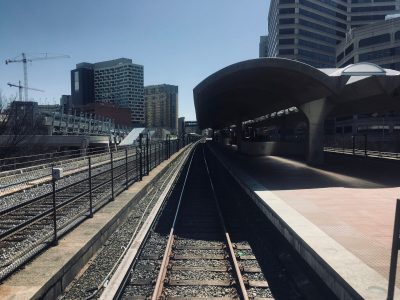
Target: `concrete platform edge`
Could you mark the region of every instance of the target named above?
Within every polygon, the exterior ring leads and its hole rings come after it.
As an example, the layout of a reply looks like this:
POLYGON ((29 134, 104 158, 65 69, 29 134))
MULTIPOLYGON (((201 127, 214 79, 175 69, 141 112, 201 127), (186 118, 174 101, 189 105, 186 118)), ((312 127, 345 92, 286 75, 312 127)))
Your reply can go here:
MULTIPOLYGON (((365 279, 373 282, 378 281, 375 286, 371 286, 371 290, 364 290, 360 291, 347 281, 331 266, 306 242, 298 235, 294 229, 289 226, 281 216, 262 199, 262 194, 264 191, 270 194, 274 193, 267 191, 265 187, 250 176, 237 168, 228 164, 225 158, 222 157, 219 152, 210 147, 212 152, 228 172, 250 197, 298 253, 336 295, 341 299, 385 299, 381 293, 386 292, 387 284, 387 280, 370 267, 365 266, 370 276, 365 279), (261 193, 254 191, 263 190, 261 193), (384 291, 381 290, 384 286, 384 291)), ((339 244, 334 241, 338 248, 343 248, 347 257, 358 259, 339 244)), ((359 282, 355 279, 353 285, 359 286, 359 282)), ((287 206, 285 209, 295 210, 287 206)), ((396 288, 396 295, 400 294, 396 288)), ((272 197, 279 198, 274 195, 272 197)))

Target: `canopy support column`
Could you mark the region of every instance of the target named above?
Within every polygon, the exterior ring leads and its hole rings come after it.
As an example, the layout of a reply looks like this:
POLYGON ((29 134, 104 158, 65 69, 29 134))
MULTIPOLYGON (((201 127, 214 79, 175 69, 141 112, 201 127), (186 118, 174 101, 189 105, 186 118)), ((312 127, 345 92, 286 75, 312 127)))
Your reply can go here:
POLYGON ((333 107, 332 103, 326 98, 321 98, 304 104, 299 107, 303 112, 306 116, 308 121, 308 147, 307 160, 309 164, 314 165, 318 165, 324 162, 323 142, 324 136, 324 123, 327 116, 333 107))
POLYGON ((241 121, 237 121, 236 124, 236 132, 237 148, 238 152, 242 151, 241 150, 241 147, 243 135, 242 123, 241 121))

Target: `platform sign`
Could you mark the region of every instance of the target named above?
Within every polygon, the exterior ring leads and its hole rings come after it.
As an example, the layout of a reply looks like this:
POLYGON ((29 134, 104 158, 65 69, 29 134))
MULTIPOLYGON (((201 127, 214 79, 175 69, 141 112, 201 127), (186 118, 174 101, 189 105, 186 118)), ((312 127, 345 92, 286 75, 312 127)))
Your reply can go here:
POLYGON ((52 179, 54 180, 58 180, 62 178, 63 176, 63 169, 61 168, 53 168, 52 171, 52 179))

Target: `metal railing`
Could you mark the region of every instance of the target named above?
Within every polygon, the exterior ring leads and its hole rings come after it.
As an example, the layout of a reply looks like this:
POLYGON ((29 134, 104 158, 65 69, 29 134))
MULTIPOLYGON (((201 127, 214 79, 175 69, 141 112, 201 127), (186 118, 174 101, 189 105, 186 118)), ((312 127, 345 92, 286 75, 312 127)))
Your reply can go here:
MULTIPOLYGON (((95 168, 91 157, 87 158, 86 178, 72 182, 59 188, 57 179, 52 179, 52 191, 0 211, 0 217, 6 216, 9 213, 23 208, 50 197, 57 199, 62 192, 63 201, 57 201, 57 210, 72 202, 85 196, 88 196, 88 208, 89 212, 93 212, 93 202, 92 196, 95 191, 106 185, 110 185, 110 199, 112 200, 121 192, 126 189, 135 182, 142 180, 142 177, 148 175, 150 171, 166 160, 188 143, 182 143, 178 140, 167 140, 161 142, 141 144, 137 147, 127 148, 114 153, 110 153, 108 162, 97 168, 97 172, 94 172, 95 168), (65 192, 74 196, 65 198, 65 192), (99 178, 96 185, 92 184, 99 178), (79 193, 77 194, 77 188, 79 193)), ((49 215, 52 212, 48 209, 44 215, 32 216, 21 228, 33 223, 39 218, 49 215)), ((9 236, 16 230, 4 231, 0 235, 0 241, 9 236)), ((57 218, 55 213, 54 218, 57 218)), ((190 143, 193 141, 186 141, 190 143)))
MULTIPOLYGON (((79 219, 78 223, 87 218, 93 217, 94 212, 109 202, 114 200, 116 196, 126 189, 135 182, 139 181, 151 171, 164 161, 169 159, 173 153, 177 152, 184 146, 195 141, 190 139, 185 141, 168 139, 164 141, 151 143, 147 140, 136 147, 131 147, 112 153, 108 154, 108 162, 98 167, 90 156, 86 159, 87 168, 84 173, 83 179, 77 180, 69 184, 59 185, 59 180, 52 178, 52 191, 0 211, 0 216, 2 228, 0 232, 0 241, 12 242, 14 235, 17 241, 21 239, 23 232, 29 237, 29 233, 46 230, 46 241, 48 245, 57 245, 59 237, 65 233, 65 228, 79 219), (72 211, 71 216, 66 217, 66 211, 72 211), (19 216, 16 220, 12 221, 14 214, 19 216)), ((21 249, 23 256, 33 249, 21 249)), ((0 279, 7 276, 0 269, 0 279)))
POLYGON ((393 159, 400 160, 400 153, 398 152, 387 152, 364 149, 352 148, 344 148, 328 147, 324 147, 324 151, 329 152, 338 153, 357 156, 369 157, 380 158, 393 159))
POLYGON ((102 153, 109 152, 109 149, 104 147, 98 147, 96 148, 89 148, 84 150, 80 149, 76 150, 70 150, 37 154, 6 158, 0 159, 0 172, 15 170, 32 166, 40 165, 73 158, 77 158, 83 156, 98 154, 102 153))

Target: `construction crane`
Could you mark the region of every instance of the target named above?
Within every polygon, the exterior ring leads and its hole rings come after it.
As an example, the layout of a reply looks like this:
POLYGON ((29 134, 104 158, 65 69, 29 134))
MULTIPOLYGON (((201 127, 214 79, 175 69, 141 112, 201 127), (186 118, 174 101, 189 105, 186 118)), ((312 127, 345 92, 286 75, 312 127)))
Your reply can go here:
POLYGON ((41 53, 40 56, 34 57, 36 56, 29 57, 28 58, 26 53, 22 53, 22 54, 13 59, 9 59, 5 60, 6 65, 7 64, 12 63, 21 62, 23 63, 24 81, 24 87, 23 85, 24 91, 24 100, 28 102, 28 82, 27 67, 27 63, 30 62, 41 60, 53 59, 64 58, 70 58, 70 56, 68 55, 57 55, 49 56, 48 53, 41 53))
POLYGON ((45 91, 39 89, 33 88, 31 88, 24 86, 21 85, 21 81, 20 80, 18 85, 10 83, 7 83, 8 86, 13 87, 18 87, 19 91, 19 101, 22 101, 22 89, 26 89, 38 91, 43 92, 45 91))

